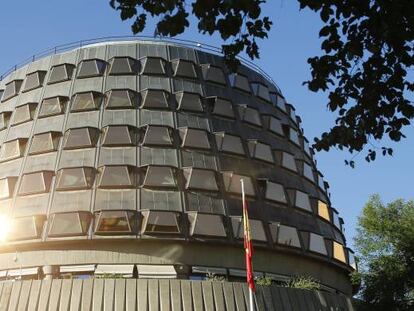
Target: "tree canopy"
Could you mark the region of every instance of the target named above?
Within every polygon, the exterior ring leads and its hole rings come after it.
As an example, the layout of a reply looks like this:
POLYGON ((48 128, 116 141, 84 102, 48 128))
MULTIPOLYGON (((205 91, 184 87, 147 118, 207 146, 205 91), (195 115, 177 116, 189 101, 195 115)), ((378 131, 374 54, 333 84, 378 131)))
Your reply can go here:
MULTIPOLYGON (((317 151, 328 150, 334 147, 358 154, 368 147, 365 159, 369 161, 375 160, 379 150, 383 155, 392 155, 393 150, 387 146, 375 147, 385 138, 391 141, 400 141, 404 136, 403 130, 414 117, 414 106, 411 99, 414 89, 413 75, 408 72, 414 68, 414 14, 412 0, 298 0, 301 9, 309 9, 318 13, 323 24, 318 35, 323 38, 321 46, 322 55, 308 58, 311 70, 311 79, 305 83, 312 92, 329 92, 327 108, 337 115, 334 126, 316 138, 313 146, 317 151)), ((191 1, 177 0, 110 0, 111 7, 120 11, 121 20, 133 19, 132 30, 134 34, 142 32, 146 26, 147 16, 159 18, 154 32, 164 36, 175 36, 184 32, 190 25, 190 14, 196 19, 199 32, 211 35, 218 33, 223 40, 222 49, 227 64, 234 72, 239 64, 237 56, 244 51, 251 59, 259 58, 260 54, 258 40, 267 38, 272 25, 271 19, 267 16, 263 16, 262 7, 266 0, 195 0, 191 1)), ((354 160, 345 162, 354 167, 354 160)))
POLYGON ((385 205, 377 194, 369 199, 363 210, 358 222, 357 235, 354 241, 359 258, 359 273, 354 275, 354 279, 361 279, 361 284, 360 296, 365 305, 360 310, 414 310, 414 201, 397 200, 385 205))

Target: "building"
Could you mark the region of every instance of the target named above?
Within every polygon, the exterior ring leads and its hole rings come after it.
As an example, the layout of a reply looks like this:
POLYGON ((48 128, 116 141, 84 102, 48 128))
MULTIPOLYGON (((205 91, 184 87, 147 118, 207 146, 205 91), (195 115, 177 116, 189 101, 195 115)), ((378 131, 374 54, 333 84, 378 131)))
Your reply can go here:
POLYGON ((148 304, 150 310, 188 304, 201 311, 209 300, 242 310, 245 277, 242 238, 240 179, 245 181, 255 250, 254 268, 258 276, 266 276, 280 282, 297 275, 308 275, 319 281, 323 290, 337 300, 352 294, 349 275, 356 267, 352 251, 346 247, 342 220, 330 203, 327 183, 319 171, 294 109, 267 75, 245 61, 237 74, 228 73, 221 57, 207 46, 175 41, 99 41, 85 46, 63 46, 12 71, 0 81, 0 207, 1 219, 0 276, 5 282, 1 283, 0 306, 14 310, 14 306, 47 307, 73 305, 108 309, 121 300, 148 304), (228 280, 224 283, 196 281, 211 278, 228 280))

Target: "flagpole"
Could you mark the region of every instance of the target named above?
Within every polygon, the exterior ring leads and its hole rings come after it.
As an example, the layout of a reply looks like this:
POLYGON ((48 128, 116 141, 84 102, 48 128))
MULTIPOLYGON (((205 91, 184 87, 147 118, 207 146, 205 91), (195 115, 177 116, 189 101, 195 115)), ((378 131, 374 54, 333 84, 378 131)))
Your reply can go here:
MULTIPOLYGON (((253 294, 253 290, 250 285, 248 286, 249 292, 249 311, 254 311, 254 305, 253 294)), ((242 196, 243 212, 243 217, 246 217, 244 209, 245 209, 245 197, 244 184, 244 180, 242 179, 240 179, 241 185, 242 196)), ((244 219, 243 221, 245 221, 244 219)), ((246 272, 247 274, 247 271, 246 272)))

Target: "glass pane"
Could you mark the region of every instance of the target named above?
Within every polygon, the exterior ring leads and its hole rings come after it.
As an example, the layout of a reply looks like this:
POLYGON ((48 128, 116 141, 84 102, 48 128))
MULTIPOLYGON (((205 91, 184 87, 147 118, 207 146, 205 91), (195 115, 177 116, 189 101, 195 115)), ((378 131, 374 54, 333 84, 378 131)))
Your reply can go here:
POLYGON ((102 75, 105 69, 105 64, 103 61, 99 60, 87 60, 81 62, 80 67, 78 74, 78 78, 90 77, 102 75))
POLYGON ((195 129, 180 129, 180 136, 182 140, 182 144, 181 146, 185 148, 189 148, 210 149, 210 145, 207 133, 206 131, 195 129))
POLYGON ((134 102, 134 98, 131 92, 132 91, 124 90, 112 90, 110 93, 108 101, 106 107, 109 108, 131 108, 135 105, 132 103, 134 102))
POLYGON ((20 124, 28 121, 32 120, 32 113, 30 112, 34 111, 35 107, 35 105, 25 104, 27 105, 20 106, 16 108, 13 116, 13 120, 12 125, 20 124))
POLYGON ((73 65, 65 64, 64 64, 52 67, 49 80, 49 84, 56 83, 64 81, 69 80, 71 79, 74 67, 73 65))
POLYGON ((144 182, 144 187, 176 187, 176 182, 174 174, 173 168, 169 167, 155 166, 148 166, 147 169, 144 182))
POLYGON ((31 143, 29 154, 34 154, 48 152, 56 150, 56 149, 53 143, 52 136, 52 132, 47 132, 49 133, 38 134, 33 136, 32 145, 31 143))
POLYGON ((265 144, 255 141, 249 141, 248 144, 250 155, 253 158, 259 159, 268 162, 272 163, 274 162, 271 148, 269 145, 265 144))
POLYGON ((5 199, 11 197, 14 190, 15 182, 16 184, 17 177, 6 177, 8 178, 4 178, 0 179, 0 199, 5 199))
POLYGON ((224 73, 222 69, 222 68, 210 65, 202 65, 204 79, 209 82, 218 83, 216 84, 226 85, 226 81, 224 73))
POLYGON ((26 195, 46 192, 49 191, 51 180, 51 173, 47 174, 47 175, 41 172, 35 172, 37 173, 26 174, 22 176, 22 179, 19 191, 19 195, 26 195))
POLYGON ((196 213, 194 214, 189 214, 189 219, 191 226, 190 231, 190 235, 198 235, 216 237, 225 237, 227 236, 225 228, 223 222, 221 215, 205 214, 196 213))
POLYGON ((128 57, 116 57, 111 60, 111 65, 109 73, 111 75, 123 75, 134 74, 136 70, 135 62, 136 61, 128 57))
POLYGON ((24 89, 23 91, 27 91, 40 87, 43 83, 43 82, 46 72, 42 71, 38 71, 40 72, 35 72, 28 75, 27 75, 25 84, 24 89))
MULTIPOLYGON (((0 130, 6 129, 8 126, 10 120, 11 112, 3 112, 1 113, 0 114, 0 130)), ((0 99, 1 97, 1 92, 0 94, 0 99)))
POLYGON ((297 168, 295 159, 293 155, 288 153, 283 152, 282 157, 282 166, 295 172, 297 172, 297 168))
POLYGON ((289 138, 290 140, 297 145, 300 145, 298 133, 297 131, 291 128, 290 127, 289 134, 290 135, 289 138))
POLYGON ((44 222, 45 221, 38 216, 32 216, 28 217, 17 218, 13 219, 12 231, 10 235, 10 240, 15 240, 34 239, 39 238, 41 233, 41 228, 44 222), (40 228, 39 229, 36 223, 37 222, 40 228))
POLYGON ((170 129, 166 127, 154 126, 147 126, 145 134, 143 144, 146 145, 165 145, 169 146, 173 144, 171 135, 170 134, 170 129))
POLYGON ((203 193, 191 192, 186 192, 186 195, 188 204, 186 207, 186 211, 197 211, 206 213, 221 214, 225 214, 224 200, 204 192, 203 193))
POLYGON ((144 224, 146 224, 145 228, 142 229, 145 234, 158 233, 175 234, 180 233, 180 228, 178 215, 174 213, 164 212, 156 212, 153 211, 149 212, 143 212, 144 216, 144 224))
POLYGON ((131 178, 129 170, 127 166, 104 166, 102 170, 99 187, 128 187, 133 186, 133 182, 131 178))
POLYGON ((168 98, 168 93, 162 90, 154 90, 148 89, 150 90, 145 90, 141 92, 142 96, 142 103, 141 108, 169 109, 168 98))
POLYGON ((246 122, 257 126, 261 126, 262 124, 260 116, 260 113, 255 109, 250 107, 246 107, 240 106, 239 109, 240 116, 242 120, 246 122))
POLYGON ((230 83, 232 87, 236 88, 249 93, 251 92, 249 82, 247 77, 243 75, 239 74, 230 74, 229 77, 230 83))
POLYGON ((296 191, 296 195, 295 206, 302 209, 312 212, 312 211, 308 194, 300 191, 296 191))
POLYGON ((178 60, 174 60, 172 61, 172 65, 174 73, 174 77, 175 76, 190 78, 197 78, 197 74, 195 68, 194 63, 190 61, 180 59, 178 60))
POLYGON ((100 213, 99 217, 99 221, 97 224, 95 231, 98 233, 131 233, 134 229, 134 213, 123 211, 106 211, 100 213))
POLYGON ((265 196, 266 199, 274 201, 283 203, 287 203, 287 201, 283 185, 267 181, 266 185, 266 189, 265 196))
POLYGON ((284 135, 282 127, 280 120, 277 119, 273 117, 270 117, 269 120, 269 131, 270 131, 278 135, 284 136, 282 135, 284 135))
POLYGON ((149 74, 164 75, 165 73, 164 62, 165 61, 160 58, 154 57, 146 57, 141 60, 141 64, 142 68, 141 74, 149 74))
POLYGON ((213 114, 225 117, 232 118, 233 120, 234 116, 235 118, 233 109, 232 104, 231 102, 225 99, 219 98, 216 97, 214 103, 214 107, 212 112, 213 114))
POLYGON ((344 263, 346 263, 346 260, 344 246, 334 241, 333 242, 333 257, 338 260, 344 263))
POLYGON ((240 180, 243 179, 244 183, 245 193, 246 195, 255 196, 255 192, 253 184, 251 177, 235 174, 231 172, 226 172, 222 173, 224 181, 224 185, 227 192, 241 194, 241 184, 240 180))
POLYGON ((314 177, 312 168, 309 164, 305 163, 304 162, 303 173, 304 177, 305 177, 311 181, 314 182, 314 177))
POLYGON ((278 232, 277 243, 280 244, 288 246, 300 248, 301 247, 300 242, 296 228, 282 225, 279 225, 278 230, 278 232))
POLYGON ((90 188, 92 183, 93 175, 93 170, 89 168, 83 169, 85 168, 65 168, 58 171, 58 177, 57 190, 85 189, 90 188))
POLYGON ((185 110, 198 112, 202 112, 203 108, 200 95, 198 94, 185 92, 181 92, 176 94, 176 99, 178 103, 178 110, 185 110))
POLYGON ((341 228, 341 226, 338 213, 335 211, 333 211, 333 222, 335 226, 339 229, 341 228))
POLYGON ((131 136, 130 129, 128 126, 109 126, 105 128, 105 136, 103 144, 105 146, 111 146, 128 145, 132 145, 133 141, 131 136))
POLYGON ((325 244, 324 239, 323 237, 319 235, 314 233, 310 233, 309 248, 309 250, 325 255, 327 255, 327 252, 325 244))
POLYGON ((18 140, 12 140, 14 141, 10 141, 3 144, 1 150, 1 159, 4 160, 9 160, 20 157, 23 153, 24 152, 25 142, 18 140), (22 144, 22 146, 19 145, 22 144))
POLYGON ((186 189, 195 189, 211 191, 218 191, 218 187, 216 179, 216 175, 214 171, 198 169, 190 168, 183 168, 184 176, 186 179, 186 189))
POLYGON ((39 114, 39 118, 44 117, 61 114, 64 112, 64 105, 67 101, 68 100, 60 97, 54 97, 47 99, 43 100, 40 110, 39 114))
POLYGON ((75 129, 71 129, 66 132, 65 139, 64 148, 66 149, 77 148, 94 147, 96 143, 96 142, 93 136, 92 138, 90 134, 89 128, 79 128, 75 129))
POLYGON ((95 95, 91 92, 86 92, 88 93, 79 93, 75 95, 72 106, 71 111, 81 111, 94 110, 98 108, 98 103, 100 99, 95 95))
POLYGON ((54 214, 53 219, 48 235, 49 237, 56 236, 85 235, 89 226, 89 217, 84 217, 87 215, 82 215, 83 220, 81 223, 81 217, 79 213, 64 213, 60 214, 54 214))
POLYGON ((241 139, 240 137, 231 135, 229 134, 222 133, 218 133, 217 135, 216 133, 216 141, 219 151, 227 152, 241 155, 245 155, 244 150, 241 139))
POLYGON ((2 97, 2 101, 6 101, 6 100, 11 98, 15 96, 19 93, 23 80, 16 80, 7 84, 2 97))
POLYGON ((328 221, 330 221, 329 210, 327 204, 321 201, 318 201, 318 215, 328 221))

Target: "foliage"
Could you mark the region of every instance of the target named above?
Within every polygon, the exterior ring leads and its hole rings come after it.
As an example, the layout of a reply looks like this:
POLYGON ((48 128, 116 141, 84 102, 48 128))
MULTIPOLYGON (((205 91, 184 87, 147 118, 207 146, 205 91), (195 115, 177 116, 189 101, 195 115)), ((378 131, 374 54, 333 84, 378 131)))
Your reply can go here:
POLYGON ((159 18, 154 35, 171 36, 175 36, 184 32, 189 25, 189 11, 197 19, 199 32, 211 35, 218 33, 224 41, 228 43, 222 45, 222 49, 224 53, 228 66, 236 71, 239 61, 235 58, 238 54, 244 51, 252 59, 259 57, 259 48, 256 40, 259 38, 266 38, 272 24, 269 17, 261 17, 263 0, 242 0, 236 1, 214 0, 193 0, 191 6, 183 0, 169 0, 165 1, 143 0, 110 0, 110 5, 115 9, 120 11, 121 20, 136 18, 132 25, 132 30, 134 34, 144 31, 148 15, 159 18))
POLYGON ((366 310, 412 310, 414 306, 414 201, 409 201, 397 200, 386 205, 382 203, 379 196, 375 194, 368 202, 364 208, 359 220, 355 244, 360 257, 359 272, 362 283, 360 296, 365 303, 366 310))
POLYGON ((226 277, 223 275, 219 275, 212 273, 207 273, 206 278, 206 280, 211 281, 224 282, 226 281, 226 277))
POLYGON ((320 285, 316 280, 311 277, 307 276, 296 276, 292 278, 289 281, 285 282, 284 287, 294 288, 312 290, 318 290, 320 289, 320 285))
MULTIPOLYGON (((408 73, 414 66, 414 11, 412 7, 412 0, 384 0, 380 1, 368 0, 298 0, 301 9, 309 9, 319 13, 324 24, 319 33, 323 40, 321 47, 323 55, 307 59, 311 67, 312 80, 305 82, 311 91, 329 91, 328 109, 338 114, 335 126, 315 140, 314 148, 319 151, 337 147, 358 155, 367 145, 371 146, 365 158, 368 162, 375 160, 379 150, 383 155, 393 155, 393 149, 385 146, 380 148, 373 144, 387 137, 393 142, 405 137, 402 130, 414 117, 414 107, 409 97, 414 92, 414 84, 408 73)), ((158 20, 154 35, 175 36, 184 32, 190 25, 189 19, 190 15, 195 18, 199 32, 211 35, 219 34, 223 40, 222 48, 228 66, 235 71, 239 63, 236 56, 245 51, 251 59, 259 58, 259 47, 256 39, 266 39, 273 23, 268 16, 262 16, 262 7, 265 0, 193 0, 190 4, 183 0, 110 0, 111 7, 120 11, 121 20, 134 19, 132 30, 134 34, 142 32, 146 25, 148 15, 158 20)), ((344 162, 354 167, 354 159, 344 162)))
POLYGON ((104 273, 102 274, 95 274, 95 278, 105 279, 109 278, 107 279, 118 279, 123 278, 125 277, 121 274, 113 273, 104 273))
POLYGON ((273 280, 269 277, 265 276, 262 276, 255 278, 255 282, 257 285, 264 286, 269 286, 273 284, 273 280))

